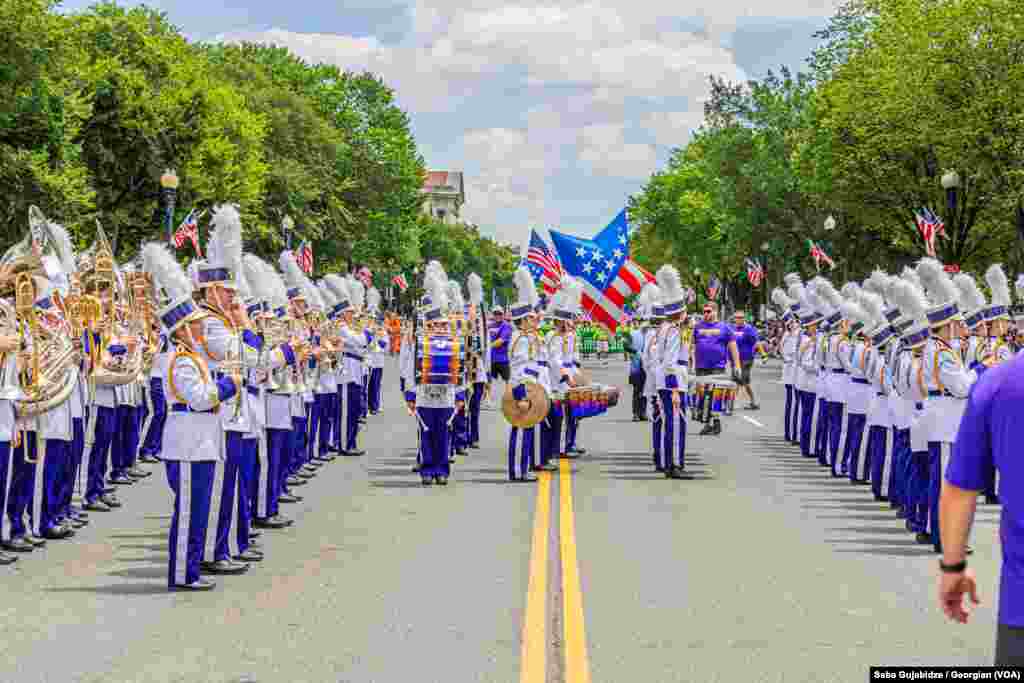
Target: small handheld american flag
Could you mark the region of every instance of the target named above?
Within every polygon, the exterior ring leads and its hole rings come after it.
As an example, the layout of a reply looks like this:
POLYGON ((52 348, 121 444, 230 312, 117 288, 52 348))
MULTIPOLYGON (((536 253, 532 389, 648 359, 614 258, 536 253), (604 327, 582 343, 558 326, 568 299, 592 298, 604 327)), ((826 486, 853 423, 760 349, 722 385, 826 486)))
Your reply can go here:
POLYGON ((205 212, 197 217, 195 209, 192 209, 175 232, 173 236, 173 240, 175 247, 180 249, 184 245, 186 240, 190 240, 197 255, 201 258, 202 256, 198 238, 198 221, 205 212))
POLYGON ((919 212, 915 212, 916 223, 919 231, 925 244, 927 255, 933 257, 936 255, 935 246, 936 237, 941 236, 945 237, 945 231, 944 222, 928 208, 924 208, 919 212))
POLYGON ((764 273, 763 268, 758 260, 746 258, 747 275, 748 279, 753 287, 758 288, 763 279, 764 273))
POLYGON ((401 292, 405 292, 408 288, 408 284, 406 280, 402 274, 397 274, 391 281, 399 288, 401 292))
POLYGON ((313 269, 313 260, 314 260, 312 248, 308 242, 304 242, 297 252, 297 261, 301 269, 308 275, 312 275, 313 269))
POLYGON ((372 285, 372 271, 365 266, 362 266, 357 272, 356 277, 369 289, 372 285))

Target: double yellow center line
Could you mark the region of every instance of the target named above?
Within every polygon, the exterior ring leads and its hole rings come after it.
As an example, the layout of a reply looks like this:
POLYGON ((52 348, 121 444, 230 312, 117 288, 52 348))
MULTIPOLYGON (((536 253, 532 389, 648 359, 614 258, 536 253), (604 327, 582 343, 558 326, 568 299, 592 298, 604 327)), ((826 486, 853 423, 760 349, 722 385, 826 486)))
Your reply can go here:
MULTIPOLYGON (((548 557, 551 504, 551 476, 549 472, 540 472, 532 542, 526 610, 523 624, 520 683, 545 683, 547 679, 548 609, 548 557)), ((589 683, 590 677, 585 635, 582 596, 577 559, 571 473, 569 461, 562 459, 559 468, 559 547, 561 562, 562 620, 563 630, 562 637, 564 657, 562 669, 565 683, 589 683)))

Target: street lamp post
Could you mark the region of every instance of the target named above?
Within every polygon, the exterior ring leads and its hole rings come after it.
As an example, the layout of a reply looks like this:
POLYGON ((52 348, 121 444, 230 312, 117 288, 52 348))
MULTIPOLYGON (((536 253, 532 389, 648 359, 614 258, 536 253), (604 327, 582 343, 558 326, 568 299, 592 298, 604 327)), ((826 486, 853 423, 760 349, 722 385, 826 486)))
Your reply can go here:
POLYGON ((286 249, 291 250, 292 236, 294 221, 289 215, 285 215, 282 221, 282 227, 286 243, 286 249))
POLYGON ((766 241, 761 244, 760 248, 762 253, 763 267, 764 273, 761 284, 763 285, 763 301, 762 316, 760 316, 763 320, 768 307, 768 276, 769 272, 768 265, 768 251, 770 248, 770 243, 766 241))
POLYGON ((956 211, 957 201, 957 190, 961 183, 959 175, 954 171, 949 171, 941 177, 941 186, 946 190, 947 208, 950 214, 949 218, 952 219, 952 214, 956 211))
POLYGON ((179 179, 174 169, 169 168, 165 171, 160 180, 165 207, 165 219, 168 243, 173 243, 173 218, 176 199, 177 189, 179 185, 179 179))

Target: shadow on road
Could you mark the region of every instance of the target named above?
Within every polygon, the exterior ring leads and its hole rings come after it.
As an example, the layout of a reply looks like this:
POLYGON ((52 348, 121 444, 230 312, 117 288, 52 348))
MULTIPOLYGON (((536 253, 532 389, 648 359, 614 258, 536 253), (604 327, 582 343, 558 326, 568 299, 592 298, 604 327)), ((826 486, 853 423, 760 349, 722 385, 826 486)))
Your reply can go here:
MULTIPOLYGON (((166 582, 159 584, 151 582, 126 584, 120 583, 113 585, 90 587, 59 587, 44 589, 48 592, 59 593, 86 593, 110 595, 142 595, 146 596, 150 595, 165 594, 169 593, 166 582)), ((166 579, 166 570, 161 575, 166 579)))

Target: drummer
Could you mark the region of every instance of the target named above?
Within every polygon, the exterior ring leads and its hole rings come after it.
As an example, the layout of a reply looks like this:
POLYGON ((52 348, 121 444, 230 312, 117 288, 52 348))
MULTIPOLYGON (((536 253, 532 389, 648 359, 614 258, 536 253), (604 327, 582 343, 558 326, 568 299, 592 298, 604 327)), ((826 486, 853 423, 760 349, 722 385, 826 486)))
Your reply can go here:
MULTIPOLYGON (((515 281, 518 291, 518 300, 510 309, 510 315, 517 328, 508 347, 510 375, 509 385, 518 411, 525 416, 535 407, 529 399, 531 393, 529 385, 534 385, 533 391, 540 386, 540 348, 542 343, 537 332, 537 306, 539 299, 531 274, 525 266, 520 266, 515 275, 515 281)), ((513 482, 529 482, 537 480, 530 473, 534 465, 534 451, 536 430, 534 426, 521 428, 514 425, 510 428, 508 452, 509 479, 513 482)))
MULTIPOLYGON (((697 378, 725 373, 727 362, 731 361, 733 369, 737 372, 742 367, 736 342, 733 334, 728 325, 718 322, 718 310, 715 302, 707 302, 703 308, 703 319, 694 326, 694 373, 697 378)), ((720 417, 715 416, 713 420, 706 423, 699 435, 717 435, 721 433, 720 417)), ((712 400, 710 395, 706 395, 704 402, 704 415, 710 417, 712 400)))

